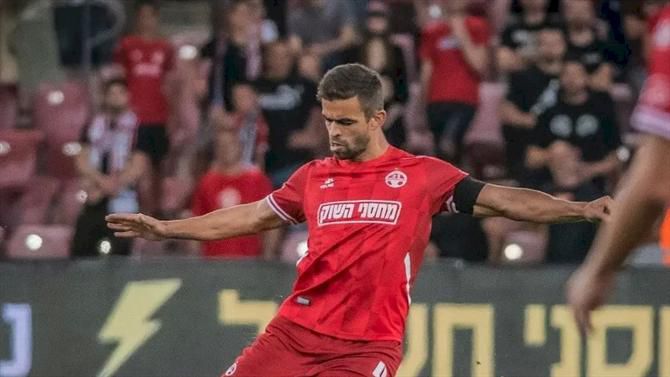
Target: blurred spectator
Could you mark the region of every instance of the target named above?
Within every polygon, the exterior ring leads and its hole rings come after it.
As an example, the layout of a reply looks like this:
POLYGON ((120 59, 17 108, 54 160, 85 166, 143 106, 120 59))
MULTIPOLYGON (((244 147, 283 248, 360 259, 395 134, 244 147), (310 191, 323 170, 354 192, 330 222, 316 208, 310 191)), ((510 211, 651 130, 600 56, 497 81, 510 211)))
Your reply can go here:
POLYGON ((241 163, 246 164, 254 164, 262 170, 264 170, 265 162, 265 158, 268 148, 268 126, 262 114, 258 99, 258 96, 253 86, 249 83, 238 82, 233 88, 232 92, 234 112, 228 116, 231 116, 231 127, 239 133, 242 152, 241 163))
MULTIPOLYGON (((243 152, 238 131, 219 127, 216 132, 214 143, 214 159, 208 172, 201 178, 193 196, 192 211, 194 215, 199 216, 223 208, 254 202, 262 199, 272 191, 271 181, 257 167, 242 162, 242 156, 243 152)), ((274 258, 278 245, 278 229, 266 232, 263 236, 255 235, 240 237, 224 240, 202 242, 202 254, 206 257, 246 258, 263 256, 267 259, 274 258)))
POLYGON ((388 114, 385 125, 385 131, 388 141, 395 146, 401 147, 405 142, 405 130, 403 122, 404 108, 409 96, 409 86, 403 53, 400 47, 394 45, 390 39, 388 9, 380 3, 374 9, 372 3, 366 19, 365 29, 361 43, 344 52, 345 62, 350 63, 361 63, 377 71, 381 75, 385 99, 385 108, 388 114))
POLYGON ((251 11, 251 15, 253 28, 254 38, 258 39, 263 44, 275 41, 279 38, 279 32, 276 23, 271 19, 267 18, 267 12, 264 4, 262 0, 248 0, 251 11))
POLYGON ((19 6, 18 2, 14 2, 0 1, 0 85, 8 85, 15 86, 18 80, 18 68, 13 43, 13 36, 18 20, 19 6))
POLYGON ((554 106, 558 98, 559 84, 559 76, 562 68, 566 45, 562 32, 559 28, 548 26, 537 32, 538 46, 538 55, 535 63, 528 68, 510 75, 507 95, 501 106, 502 133, 505 141, 506 157, 506 164, 509 177, 519 182, 522 187, 531 184, 526 178, 530 175, 525 166, 525 153, 538 118, 548 108, 554 106))
POLYGON ((463 138, 474 116, 479 99, 479 85, 488 67, 488 57, 489 27, 485 19, 465 14, 466 0, 454 0, 447 3, 444 8, 445 12, 437 21, 426 25, 422 33, 420 50, 421 64, 421 78, 427 111, 428 122, 433 133, 439 156, 458 163, 461 154, 463 138))
POLYGON ((152 164, 151 185, 151 195, 142 200, 147 212, 154 214, 158 209, 161 196, 161 164, 169 150, 169 140, 167 135, 166 126, 169 112, 167 100, 163 91, 163 87, 167 72, 171 70, 174 64, 174 52, 170 43, 159 34, 159 10, 155 2, 140 2, 136 10, 137 16, 134 34, 128 36, 122 39, 115 53, 115 61, 123 67, 129 90, 131 107, 137 115, 140 124, 137 137, 137 147, 149 156, 152 164))
POLYGON ((615 70, 614 59, 610 45, 606 40, 597 20, 593 2, 589 0, 565 0, 563 9, 566 26, 566 39, 568 43, 567 58, 580 60, 585 66, 590 77, 590 85, 594 90, 609 91, 613 82, 615 70))
POLYGON ((215 30, 213 37, 205 45, 200 52, 204 62, 209 68, 209 105, 214 109, 232 111, 232 88, 236 82, 253 80, 257 77, 261 65, 260 44, 254 22, 255 10, 248 1, 237 0, 232 2, 222 9, 221 14, 223 21, 219 30, 215 30))
POLYGON ((523 10, 521 15, 506 26, 502 34, 501 45, 497 52, 498 68, 502 73, 506 73, 521 70, 536 61, 539 50, 537 34, 541 30, 547 27, 556 27, 559 21, 547 13, 548 0, 520 0, 523 10))
POLYGON ((262 76, 255 85, 259 95, 259 103, 269 127, 269 150, 267 154, 266 163, 267 170, 275 187, 280 186, 289 177, 291 173, 313 156, 312 151, 318 141, 311 131, 310 125, 315 117, 320 117, 320 111, 316 97, 316 84, 296 73, 294 57, 287 42, 279 40, 266 46, 265 53, 265 68, 262 76))
MULTIPOLYGON (((589 91, 587 70, 581 62, 574 60, 565 62, 561 75, 561 90, 558 102, 539 117, 527 156, 527 164, 529 168, 541 170, 539 186, 546 191, 559 195, 571 200, 584 201, 592 200, 606 194, 606 179, 619 169, 620 164, 616 152, 621 144, 620 135, 615 120, 613 101, 606 93, 593 93, 589 91)), ((596 226, 590 222, 550 225, 549 243, 546 257, 549 262, 569 263, 580 262, 585 257, 595 234, 596 226)))
POLYGON ((106 247, 101 243, 106 241, 111 248, 110 254, 129 255, 131 244, 130 240, 113 237, 113 232, 107 228, 105 219, 106 214, 117 212, 138 212, 137 194, 134 187, 148 166, 148 157, 134 145, 138 128, 138 119, 128 106, 128 90, 125 82, 121 80, 113 80, 105 85, 102 109, 84 131, 81 137, 82 150, 76 159, 76 166, 81 176, 86 196, 86 202, 78 218, 72 245, 72 256, 83 257, 100 255, 106 247))
POLYGON ((301 0, 300 5, 290 11, 288 18, 288 29, 291 46, 294 52, 306 51, 318 57, 321 61, 324 69, 328 69, 342 62, 340 53, 354 43, 356 35, 355 31, 356 19, 354 11, 349 1, 301 0))

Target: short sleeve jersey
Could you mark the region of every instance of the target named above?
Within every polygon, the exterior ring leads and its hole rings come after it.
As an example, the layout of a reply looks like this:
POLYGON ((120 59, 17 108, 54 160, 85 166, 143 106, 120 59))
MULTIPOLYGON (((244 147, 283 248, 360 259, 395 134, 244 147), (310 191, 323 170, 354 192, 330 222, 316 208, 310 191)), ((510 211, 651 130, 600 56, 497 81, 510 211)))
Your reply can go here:
POLYGON ((457 211, 453 199, 455 187, 467 174, 445 162, 431 157, 416 156, 390 146, 383 155, 375 159, 360 163, 330 158, 311 162, 303 166, 279 189, 265 198, 273 210, 283 219, 292 223, 306 222, 309 230, 308 251, 297 263, 297 278, 292 293, 281 306, 280 314, 292 321, 321 333, 344 339, 365 340, 389 340, 402 341, 405 321, 411 301, 410 290, 422 261, 430 233, 432 216, 442 211, 457 211))
POLYGON ((632 122, 634 127, 641 131, 657 135, 666 139, 670 139, 670 5, 668 4, 654 20, 652 27, 651 48, 648 71, 648 78, 642 91, 639 103, 634 113, 632 122))
POLYGON ((137 115, 141 124, 166 124, 168 117, 168 104, 162 90, 163 81, 167 73, 174 66, 174 51, 168 41, 162 39, 148 40, 135 36, 127 36, 121 42, 115 51, 115 61, 124 68, 130 94, 130 100, 133 110, 137 115))

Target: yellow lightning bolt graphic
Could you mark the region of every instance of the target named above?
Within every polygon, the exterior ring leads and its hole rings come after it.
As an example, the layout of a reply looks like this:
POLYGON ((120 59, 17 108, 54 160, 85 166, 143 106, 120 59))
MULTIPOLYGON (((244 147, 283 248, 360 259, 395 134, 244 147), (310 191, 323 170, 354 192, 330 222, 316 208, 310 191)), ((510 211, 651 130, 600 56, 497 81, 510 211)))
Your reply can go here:
POLYGON ((117 342, 118 346, 108 360, 103 369, 99 372, 98 377, 108 377, 113 375, 127 360, 132 354, 160 329, 161 321, 149 319, 168 299, 174 295, 181 285, 181 279, 166 279, 164 280, 157 280, 133 282, 127 284, 118 301, 99 334, 98 338, 101 343, 117 342))

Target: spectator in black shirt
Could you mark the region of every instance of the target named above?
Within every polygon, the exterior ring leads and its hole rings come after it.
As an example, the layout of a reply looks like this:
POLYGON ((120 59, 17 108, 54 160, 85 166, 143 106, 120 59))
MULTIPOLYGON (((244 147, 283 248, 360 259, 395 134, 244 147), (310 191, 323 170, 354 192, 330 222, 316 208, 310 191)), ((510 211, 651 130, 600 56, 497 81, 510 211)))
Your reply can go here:
POLYGON ((280 186, 290 175, 298 167, 313 157, 313 150, 317 148, 320 137, 315 134, 317 127, 310 127, 320 115, 320 110, 316 97, 317 88, 315 83, 297 74, 294 57, 287 42, 280 40, 269 44, 265 48, 265 68, 261 77, 255 84, 256 89, 259 96, 259 103, 269 128, 269 150, 266 156, 266 168, 275 187, 280 186))
POLYGON ((539 31, 547 27, 552 26, 556 27, 559 23, 556 17, 547 13, 548 0, 521 0, 522 14, 516 19, 511 22, 503 31, 501 38, 501 46, 497 52, 498 68, 504 73, 519 71, 527 67, 535 61, 539 53, 539 48, 537 35, 539 31))
POLYGON ((371 8, 367 15, 363 41, 357 45, 343 53, 345 63, 361 63, 373 69, 379 73, 382 79, 383 88, 385 99, 385 109, 388 115, 385 125, 385 133, 389 142, 398 147, 402 147, 405 141, 405 130, 403 122, 404 106, 409 96, 409 86, 403 53, 400 47, 392 43, 390 36, 388 10, 383 4, 376 4, 376 8, 371 8))
POLYGON ((506 164, 509 177, 514 179, 524 186, 529 185, 528 179, 530 175, 525 166, 525 154, 538 116, 556 103, 560 84, 558 79, 563 63, 563 59, 566 47, 562 32, 559 28, 546 27, 538 32, 539 52, 536 64, 522 71, 510 75, 507 95, 501 106, 502 133, 505 141, 506 155, 506 164))
POLYGON ((253 21, 253 8, 245 1, 234 1, 224 8, 222 13, 224 20, 222 27, 201 50, 201 57, 210 68, 209 81, 209 105, 218 110, 232 111, 233 106, 231 95, 233 86, 240 81, 247 81, 255 79, 260 68, 261 59, 258 41, 254 32, 253 21))
POLYGON ((604 37, 604 33, 600 32, 593 3, 589 0, 565 0, 564 5, 564 14, 566 25, 566 39, 568 43, 567 58, 581 60, 590 76, 589 81, 592 89, 602 91, 609 91, 614 80, 615 67, 613 63, 614 57, 610 48, 610 44, 604 37))
MULTIPOLYGON (((619 169, 620 164, 616 152, 621 144, 612 101, 607 93, 592 93, 588 87, 588 72, 580 61, 566 61, 561 74, 561 90, 558 102, 541 115, 534 130, 532 145, 529 147, 526 160, 528 167, 540 171, 543 178, 539 183, 540 187, 546 191, 573 200, 581 201, 596 198, 606 194, 606 178, 619 169)), ((551 262, 580 262, 585 257, 595 234, 595 225, 588 223, 573 223, 570 224, 551 225, 547 258, 551 262)))

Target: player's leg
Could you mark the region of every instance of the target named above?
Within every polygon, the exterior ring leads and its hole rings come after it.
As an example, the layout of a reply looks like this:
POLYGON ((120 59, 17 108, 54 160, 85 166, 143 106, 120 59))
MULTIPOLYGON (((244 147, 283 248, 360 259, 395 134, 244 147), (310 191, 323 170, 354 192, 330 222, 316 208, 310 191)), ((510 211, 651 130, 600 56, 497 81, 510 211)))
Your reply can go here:
POLYGON ((249 346, 244 349, 241 354, 222 376, 248 377, 267 376, 278 376, 289 377, 305 375, 307 367, 309 361, 307 357, 298 352, 295 347, 294 340, 287 332, 291 329, 284 328, 275 318, 267 327, 265 331, 249 346))
POLYGON ((402 359, 402 345, 398 342, 366 342, 351 342, 348 348, 342 349, 341 355, 337 356, 328 356, 319 361, 317 366, 311 369, 306 376, 327 377, 354 376, 377 377, 390 377, 395 376, 402 359))

